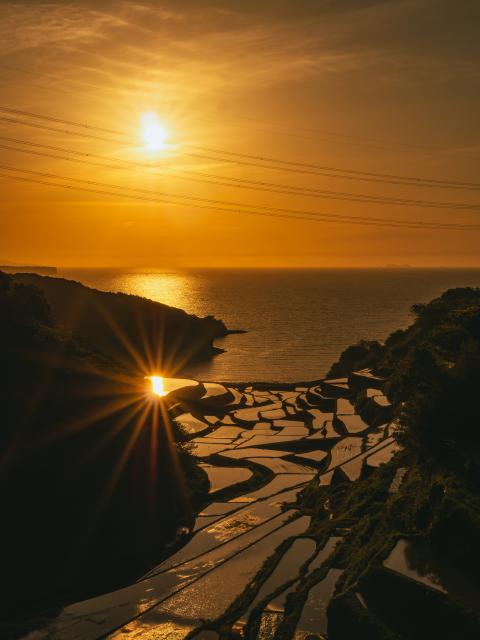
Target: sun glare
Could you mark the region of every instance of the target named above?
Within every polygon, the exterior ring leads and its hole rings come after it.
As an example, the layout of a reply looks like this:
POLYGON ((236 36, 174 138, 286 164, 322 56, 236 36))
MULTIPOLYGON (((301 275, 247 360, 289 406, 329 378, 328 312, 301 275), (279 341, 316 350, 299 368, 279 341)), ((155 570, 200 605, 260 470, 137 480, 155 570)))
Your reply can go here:
POLYGON ((165 390, 163 377, 156 375, 146 377, 151 381, 152 389, 152 394, 159 396, 163 396, 167 393, 165 390))
POLYGON ((154 151, 164 149, 166 146, 167 133, 164 127, 163 127, 156 114, 152 112, 148 112, 143 114, 141 118, 142 130, 142 135, 147 149, 154 151))

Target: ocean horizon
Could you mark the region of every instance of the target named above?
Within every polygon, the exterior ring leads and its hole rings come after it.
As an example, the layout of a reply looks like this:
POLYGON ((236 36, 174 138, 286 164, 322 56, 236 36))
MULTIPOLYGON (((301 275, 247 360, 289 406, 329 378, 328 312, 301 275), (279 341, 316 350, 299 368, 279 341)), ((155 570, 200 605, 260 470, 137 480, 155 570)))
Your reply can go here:
POLYGON ((182 374, 204 380, 231 381, 267 381, 290 382, 312 380, 323 378, 345 348, 363 339, 383 341, 393 331, 407 326, 412 320, 410 309, 414 303, 428 302, 450 287, 480 286, 480 268, 376 268, 262 269, 141 269, 99 268, 58 268, 58 275, 104 291, 117 291, 144 297, 176 307, 198 316, 212 315, 224 321, 228 329, 242 329, 247 333, 230 335, 215 342, 225 352, 206 362, 186 367, 182 374))

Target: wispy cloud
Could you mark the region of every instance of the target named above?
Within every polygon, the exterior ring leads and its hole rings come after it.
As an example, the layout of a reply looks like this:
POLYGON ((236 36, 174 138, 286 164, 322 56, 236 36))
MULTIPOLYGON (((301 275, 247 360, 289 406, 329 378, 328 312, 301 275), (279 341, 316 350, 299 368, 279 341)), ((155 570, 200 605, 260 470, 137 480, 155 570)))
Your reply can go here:
POLYGON ((204 85, 215 89, 235 83, 236 86, 283 82, 301 78, 320 71, 333 72, 357 68, 366 62, 368 55, 361 51, 331 49, 326 32, 304 20, 289 23, 283 20, 247 20, 239 11, 193 6, 174 10, 154 4, 122 2, 102 11, 89 4, 41 3, 7 3, 0 6, 0 55, 20 54, 33 50, 43 50, 37 53, 59 67, 70 61, 77 71, 101 72, 112 80, 121 77, 122 67, 128 66, 131 72, 137 72, 134 82, 141 76, 146 91, 158 80, 168 78, 176 84, 194 76, 204 85), (84 65, 80 56, 96 61, 84 65), (58 56, 62 52, 67 53, 67 58, 58 56), (91 45, 95 41, 95 54, 91 45))
POLYGON ((306 3, 296 11, 286 12, 294 4, 279 0, 277 12, 246 3, 152 2, 87 2, 74 3, 5 2, 0 5, 0 54, 6 59, 14 55, 22 61, 35 51, 35 58, 27 62, 38 72, 56 73, 68 84, 79 83, 91 88, 110 86, 124 94, 137 95, 176 91, 193 95, 232 89, 238 91, 299 82, 317 76, 363 72, 376 73, 379 80, 411 83, 414 76, 422 80, 422 68, 430 75, 438 63, 435 56, 421 50, 422 38, 405 38, 405 29, 415 24, 419 7, 430 8, 431 0, 394 0, 382 3, 372 2, 306 3), (414 68, 411 63, 413 54, 417 56, 414 68))
POLYGON ((64 43, 75 42, 88 42, 106 37, 113 28, 124 28, 129 25, 120 16, 77 5, 66 5, 58 3, 23 3, 1 2, 0 9, 1 39, 0 44, 0 55, 6 55, 28 49, 34 49, 45 46, 55 47, 64 43))

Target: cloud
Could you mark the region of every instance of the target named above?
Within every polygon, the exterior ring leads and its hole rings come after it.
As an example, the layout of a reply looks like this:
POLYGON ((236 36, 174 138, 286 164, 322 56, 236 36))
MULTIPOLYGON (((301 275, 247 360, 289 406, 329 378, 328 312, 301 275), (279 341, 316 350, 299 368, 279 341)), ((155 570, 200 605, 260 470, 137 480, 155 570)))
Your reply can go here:
POLYGON ((66 43, 77 42, 87 43, 100 38, 105 38, 112 29, 129 26, 121 17, 112 13, 106 13, 79 5, 68 5, 56 3, 24 3, 2 2, 0 6, 0 20, 1 28, 0 55, 6 55, 29 49, 35 49, 46 46, 53 47, 66 43))
POLYGON ((19 3, 7 2, 0 5, 0 55, 14 54, 28 60, 29 51, 36 51, 35 59, 27 61, 41 73, 43 68, 59 73, 66 83, 79 83, 91 88, 103 88, 108 84, 124 94, 136 95, 177 90, 190 95, 234 89, 238 91, 291 84, 335 74, 370 74, 380 82, 413 85, 437 77, 439 67, 443 65, 442 73, 449 75, 472 71, 475 62, 462 56, 462 49, 453 45, 461 36, 433 37, 426 27, 429 19, 445 27, 449 17, 457 25, 464 23, 463 36, 469 33, 465 17, 438 0, 392 0, 388 2, 340 0, 336 2, 304 0, 301 4, 280 0, 273 6, 250 2, 195 2, 188 0, 173 2, 96 2, 85 0, 81 2, 19 3))

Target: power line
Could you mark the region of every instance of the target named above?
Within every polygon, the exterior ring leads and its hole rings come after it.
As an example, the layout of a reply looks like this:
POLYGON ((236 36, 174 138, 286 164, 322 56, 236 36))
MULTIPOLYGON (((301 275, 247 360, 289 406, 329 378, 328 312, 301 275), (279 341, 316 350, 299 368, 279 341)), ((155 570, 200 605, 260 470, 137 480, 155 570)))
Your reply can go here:
MULTIPOLYGON (((342 216, 330 216, 330 214, 320 214, 316 217, 298 216, 288 215, 236 209, 229 209, 204 205, 190 204, 192 206, 199 208, 230 213, 242 213, 252 215, 301 220, 303 221, 351 224, 358 224, 366 226, 376 226, 414 229, 437 230, 463 230, 467 231, 480 229, 480 226, 470 225, 445 225, 427 226, 421 223, 417 224, 409 224, 399 225, 386 222, 370 223, 366 221, 360 221, 349 219, 344 220, 342 216)), ((0 177, 26 182, 52 186, 66 189, 98 194, 132 198, 138 200, 174 205, 180 205, 181 203, 160 199, 149 198, 116 192, 111 192, 103 190, 81 187, 77 185, 61 184, 49 181, 17 176, 0 172, 0 177)))
MULTIPOLYGON (((322 130, 284 123, 268 121, 236 114, 228 114, 227 117, 231 120, 245 121, 270 126, 267 128, 239 124, 243 128, 265 133, 295 137, 302 137, 309 140, 315 139, 324 140, 338 144, 344 144, 352 146, 397 151, 422 155, 437 153, 443 149, 401 142, 397 140, 382 140, 370 137, 322 130), (295 132, 299 132, 309 135, 300 136, 295 132)), ((13 65, 0 65, 0 69, 36 75, 40 74, 45 77, 50 77, 58 82, 60 75, 13 65)), ((90 101, 105 105, 110 105, 114 98, 107 100, 85 95, 80 89, 65 89, 65 85, 60 88, 56 86, 55 91, 75 95, 80 95, 90 101)), ((213 114, 209 117, 201 116, 200 120, 211 123, 219 123, 213 114)), ((38 82, 30 83, 32 85, 51 92, 52 87, 38 82)), ((87 84, 93 88, 106 90, 105 86, 92 83, 87 84)), ((79 84, 83 87, 85 83, 67 78, 68 81, 74 84, 79 84)), ((117 95, 122 92, 107 87, 108 91, 117 95)), ((66 78, 62 77, 63 83, 66 78)))
MULTIPOLYGON (((298 162, 296 168, 281 166, 270 165, 259 156, 257 161, 251 161, 244 159, 227 158, 216 155, 212 156, 201 153, 183 152, 187 156, 202 160, 208 160, 216 162, 226 162, 243 166, 248 166, 270 170, 274 170, 307 175, 371 182, 376 183, 438 188, 480 190, 480 184, 472 183, 459 183, 447 182, 442 184, 438 181, 433 183, 427 182, 421 182, 422 178, 417 178, 415 184, 407 179, 393 179, 379 178, 349 174, 345 170, 335 169, 315 170, 302 168, 298 162), (343 170, 343 174, 337 173, 343 170)), ((28 126, 43 130, 86 138, 109 143, 126 145, 128 143, 122 141, 82 132, 56 128, 49 126, 8 117, 0 116, 1 121, 28 126)), ((75 126, 90 128, 90 125, 79 124, 75 126)), ((280 161, 286 164, 288 161, 280 161)))
MULTIPOLYGON (((8 117, 0 116, 0 121, 8 122, 10 123, 24 125, 31 127, 56 133, 62 133, 70 135, 74 135, 85 138, 92 139, 99 141, 111 143, 115 144, 119 144, 119 140, 114 140, 92 134, 67 130, 64 130, 48 126, 8 117)), ((126 144, 121 142, 120 142, 120 144, 126 144)))
MULTIPOLYGON (((337 132, 328 132, 312 128, 300 127, 293 125, 273 122, 267 123, 261 120, 244 116, 234 115, 228 114, 226 117, 249 121, 263 125, 267 125, 267 128, 263 127, 240 124, 241 128, 268 134, 285 136, 307 140, 325 140, 331 143, 371 149, 377 149, 391 151, 398 151, 418 155, 428 155, 442 150, 393 141, 389 142, 367 137, 348 134, 341 134, 337 132)), ((212 123, 218 123, 217 119, 201 117, 201 121, 212 123)))
POLYGON ((12 139, 4 136, 0 136, 0 140, 7 140, 21 144, 30 145, 40 149, 53 150, 69 154, 80 157, 75 157, 62 156, 33 149, 26 149, 3 144, 0 144, 0 148, 16 152, 43 157, 47 157, 60 160, 73 161, 93 166, 112 169, 128 170, 135 166, 142 166, 148 169, 148 165, 137 164, 115 158, 116 164, 109 163, 108 158, 94 154, 56 147, 49 145, 41 145, 43 144, 12 139), (80 158, 83 157, 96 158, 100 158, 105 161, 100 163, 92 160, 84 160, 80 158))
MULTIPOLYGON (((186 145, 190 148, 201 152, 187 153, 187 155, 199 158, 276 170, 307 174, 384 183, 437 188, 480 190, 480 183, 439 179, 364 171, 309 163, 305 163, 251 154, 241 153, 193 145, 186 145)), ((131 140, 125 133, 92 125, 29 112, 2 106, 0 106, 0 111, 14 114, 29 118, 33 118, 94 131, 104 132, 127 140, 131 140)), ((44 126, 1 116, 0 120, 31 126, 68 134, 80 135, 80 132, 66 130, 62 131, 44 126)), ((99 136, 82 132, 81 136, 102 140, 99 136)), ((106 142, 118 144, 122 141, 102 139, 106 142)))
POLYGON ((263 163, 259 157, 258 161, 239 160, 232 158, 224 158, 220 156, 207 155, 204 153, 187 153, 186 155, 203 160, 208 160, 216 162, 228 162, 232 164, 286 172, 291 173, 340 179, 361 181, 373 183, 390 184, 402 186, 407 186, 463 190, 471 190, 475 191, 480 190, 480 183, 459 183, 449 182, 441 183, 440 181, 432 182, 425 181, 421 182, 422 178, 417 178, 415 183, 407 179, 395 179, 379 178, 349 174, 344 169, 342 174, 339 169, 312 170, 314 169, 301 168, 300 163, 295 168, 284 166, 268 165, 266 159, 263 163))
MULTIPOLYGON (((378 196, 367 194, 310 188, 306 187, 299 187, 292 185, 283 185, 276 183, 239 178, 214 176, 222 181, 223 186, 234 186, 244 188, 250 188, 282 194, 315 197, 373 204, 397 205, 443 209, 451 209, 474 210, 480 209, 480 205, 473 203, 463 203, 439 201, 432 201, 385 196, 381 195, 378 196)), ((204 172, 195 172, 183 170, 182 172, 196 175, 209 176, 204 172)))
MULTIPOLYGON (((397 205, 412 207, 422 207, 440 209, 475 211, 480 210, 480 204, 434 201, 430 201, 363 194, 306 188, 239 178, 228 178, 204 172, 181 170, 168 168, 180 178, 214 185, 241 188, 290 195, 312 197, 370 204, 397 205)), ((56 146, 43 144, 4 136, 0 136, 0 138, 17 144, 28 145, 38 148, 56 151, 77 156, 102 159, 102 164, 91 160, 83 160, 78 157, 59 156, 52 154, 0 144, 0 148, 22 153, 66 161, 71 161, 104 168, 125 170, 135 166, 157 171, 161 170, 147 163, 129 161, 117 158, 112 159, 118 164, 112 164, 109 158, 99 155, 56 146)))
POLYGON ((32 112, 9 108, 0 106, 0 111, 37 119, 40 119, 66 125, 84 128, 89 130, 93 130, 123 137, 129 138, 127 135, 121 132, 85 123, 81 123, 74 121, 62 119, 52 116, 36 114, 32 112))
POLYGON ((230 213, 240 213, 319 222, 334 222, 372 226, 434 230, 461 230, 465 231, 480 230, 480 225, 439 223, 430 223, 418 221, 392 220, 379 219, 370 217, 298 211, 271 207, 254 207, 190 196, 182 196, 174 194, 162 194, 154 191, 132 188, 90 180, 85 180, 68 176, 17 168, 6 165, 0 165, 0 170, 24 173, 35 178, 9 174, 1 171, 0 176, 22 181, 41 184, 69 189, 73 189, 107 195, 111 195, 151 202, 159 202, 178 206, 185 203, 175 201, 179 199, 192 201, 185 204, 193 207, 230 213), (67 182, 77 182, 81 185, 63 184, 51 181, 51 179, 61 180, 67 182))
MULTIPOLYGON (((396 151, 421 155, 428 155, 445 152, 444 148, 401 142, 397 140, 387 140, 369 136, 341 133, 337 131, 329 131, 308 127, 302 127, 288 123, 273 122, 238 114, 227 114, 228 119, 252 122, 277 128, 252 127, 240 124, 240 127, 262 132, 293 137, 303 137, 291 132, 296 131, 305 133, 304 139, 323 139, 336 144, 345 144, 358 147, 396 151)), ((88 83, 64 77, 64 75, 49 73, 42 70, 20 67, 16 65, 0 65, 0 69, 38 75, 51 78, 57 82, 54 91, 79 96, 91 102, 111 106, 115 99, 114 96, 125 94, 147 97, 145 91, 125 91, 90 82, 88 83), (65 89, 65 81, 84 87, 106 90, 113 95, 108 99, 101 99, 97 96, 86 95, 82 89, 65 89), (59 78, 64 83, 62 87, 57 86, 59 78)), ((51 93, 53 87, 39 82, 30 84, 51 93)), ((217 123, 218 119, 209 110, 210 117, 203 116, 199 118, 206 122, 217 123)), ((470 149, 462 149, 462 153, 472 153, 470 149)))
POLYGON ((393 180, 406 182, 425 183, 425 186, 447 185, 452 187, 473 188, 480 189, 480 183, 461 182, 410 176, 404 176, 392 174, 372 172, 334 167, 286 160, 263 156, 214 149, 206 147, 192 146, 192 148, 196 148, 203 152, 229 156, 229 157, 242 158, 268 163, 272 163, 287 167, 297 167, 301 169, 316 169, 323 171, 339 172, 343 174, 353 174, 357 176, 371 177, 378 177, 387 180, 393 180))

